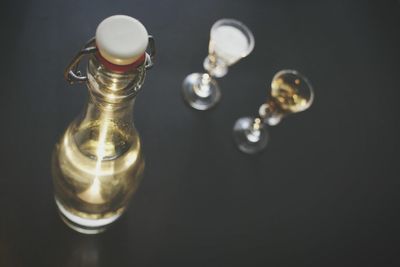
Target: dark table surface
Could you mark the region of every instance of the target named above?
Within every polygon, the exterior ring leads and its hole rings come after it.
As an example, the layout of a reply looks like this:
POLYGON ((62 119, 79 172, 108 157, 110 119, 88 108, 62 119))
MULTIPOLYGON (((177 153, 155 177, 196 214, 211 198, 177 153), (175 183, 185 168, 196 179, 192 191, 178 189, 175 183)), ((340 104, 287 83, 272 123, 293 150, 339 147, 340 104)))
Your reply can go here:
POLYGON ((394 1, 189 1, 50 1, 3 2, 1 22, 1 74, 0 137, 1 159, 0 192, 0 266, 316 266, 399 266, 400 184, 399 143, 400 25, 400 1, 394 1), (50 156, 54 145, 69 123, 81 110, 88 96, 84 86, 69 86, 63 79, 63 69, 79 48, 94 34, 97 25, 103 18, 114 14, 126 14, 138 18, 156 38, 158 53, 157 64, 149 73, 135 106, 135 123, 142 137, 147 163, 144 180, 125 215, 106 232, 95 236, 86 236, 71 230, 59 219, 54 201, 50 169, 50 156), (223 97, 217 108, 206 112, 194 111, 184 104, 181 95, 181 82, 188 73, 202 70, 202 62, 207 52, 209 30, 214 21, 223 17, 233 17, 246 23, 254 32, 256 43, 254 53, 229 69, 228 75, 220 79, 223 97), (253 115, 264 100, 273 74, 282 68, 295 68, 307 75, 315 87, 316 99, 310 110, 287 119, 271 130, 271 142, 265 152, 255 156, 243 155, 234 145, 231 132, 234 121, 240 116, 253 115))

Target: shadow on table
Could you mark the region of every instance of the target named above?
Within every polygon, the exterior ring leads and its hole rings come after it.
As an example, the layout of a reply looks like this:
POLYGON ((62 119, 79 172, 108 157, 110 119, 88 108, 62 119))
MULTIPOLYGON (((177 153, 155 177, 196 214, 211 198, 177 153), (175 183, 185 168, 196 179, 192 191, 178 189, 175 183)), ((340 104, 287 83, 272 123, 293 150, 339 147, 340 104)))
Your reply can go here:
POLYGON ((88 267, 95 267, 99 266, 99 247, 98 240, 89 237, 89 238, 82 239, 80 243, 78 243, 76 247, 71 251, 71 256, 66 262, 65 267, 79 267, 83 266, 88 267))

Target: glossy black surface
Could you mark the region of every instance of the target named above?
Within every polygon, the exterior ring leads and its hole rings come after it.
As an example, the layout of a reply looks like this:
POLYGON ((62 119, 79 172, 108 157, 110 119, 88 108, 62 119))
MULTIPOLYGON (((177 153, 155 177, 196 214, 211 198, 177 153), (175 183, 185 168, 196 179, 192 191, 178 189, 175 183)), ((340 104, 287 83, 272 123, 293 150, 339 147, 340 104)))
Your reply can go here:
POLYGON ((133 1, 34 1, 2 3, 1 32, 0 146, 1 151, 0 200, 0 266, 265 266, 399 266, 400 184, 399 144, 400 24, 400 1, 205 1, 133 1), (143 90, 138 96, 135 109, 136 125, 142 136, 147 162, 145 179, 124 217, 105 233, 97 236, 85 236, 68 229, 59 218, 54 202, 50 172, 50 155, 54 145, 71 120, 80 112, 87 98, 85 86, 69 86, 63 79, 63 69, 79 48, 94 34, 97 24, 105 17, 120 13, 139 18, 155 37, 158 50, 156 66, 148 74, 143 90), (232 17, 243 21, 254 31, 256 47, 250 56, 231 68, 227 76, 219 80, 224 97, 216 108, 207 112, 194 111, 184 104, 181 95, 181 82, 188 73, 202 70, 202 62, 207 52, 209 30, 214 21, 222 17, 232 17), (265 152, 254 157, 240 153, 233 144, 231 130, 237 117, 254 114, 264 99, 274 72, 284 68, 294 68, 307 75, 315 87, 316 99, 310 110, 287 119, 271 130, 271 142, 265 152))

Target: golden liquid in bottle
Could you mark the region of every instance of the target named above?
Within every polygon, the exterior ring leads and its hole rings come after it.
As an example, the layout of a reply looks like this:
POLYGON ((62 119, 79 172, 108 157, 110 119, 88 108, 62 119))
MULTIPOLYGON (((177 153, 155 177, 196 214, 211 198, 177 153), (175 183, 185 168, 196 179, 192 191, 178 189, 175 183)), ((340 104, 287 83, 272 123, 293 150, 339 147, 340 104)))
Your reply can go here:
POLYGON ((83 232, 82 227, 90 229, 109 224, 120 216, 124 210, 131 196, 137 189, 144 170, 144 161, 141 153, 140 140, 134 128, 129 127, 115 123, 114 121, 103 116, 101 120, 93 121, 86 125, 82 122, 79 126, 74 123, 68 128, 61 140, 56 146, 53 156, 53 174, 56 202, 61 212, 67 219, 66 223, 76 230, 83 232))
POLYGON ((283 78, 279 78, 273 80, 271 87, 272 89, 271 94, 275 101, 279 106, 282 110, 290 113, 294 113, 302 111, 308 108, 310 104, 310 99, 306 97, 300 93, 301 87, 302 86, 300 79, 294 79, 293 84, 286 82, 283 78))

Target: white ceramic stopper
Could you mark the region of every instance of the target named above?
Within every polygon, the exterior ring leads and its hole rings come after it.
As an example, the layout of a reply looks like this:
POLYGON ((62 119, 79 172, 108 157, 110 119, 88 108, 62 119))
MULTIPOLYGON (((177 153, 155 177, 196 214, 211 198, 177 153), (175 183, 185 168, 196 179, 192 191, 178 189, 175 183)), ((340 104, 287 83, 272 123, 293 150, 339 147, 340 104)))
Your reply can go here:
POLYGON ((96 32, 96 40, 97 46, 102 57, 103 57, 108 61, 114 64, 121 65, 127 65, 134 62, 141 56, 142 56, 146 49, 148 44, 148 35, 147 31, 141 22, 131 17, 123 15, 114 15, 103 20, 98 26, 96 32))

